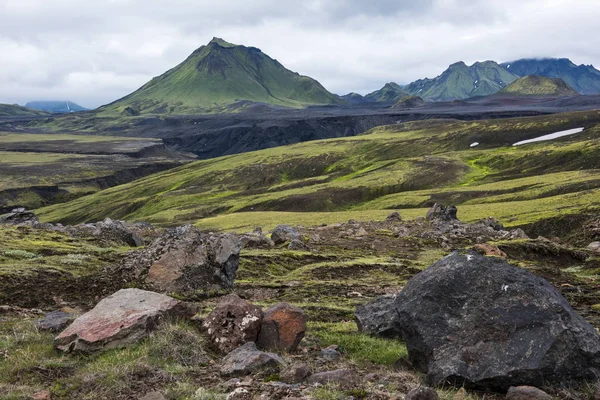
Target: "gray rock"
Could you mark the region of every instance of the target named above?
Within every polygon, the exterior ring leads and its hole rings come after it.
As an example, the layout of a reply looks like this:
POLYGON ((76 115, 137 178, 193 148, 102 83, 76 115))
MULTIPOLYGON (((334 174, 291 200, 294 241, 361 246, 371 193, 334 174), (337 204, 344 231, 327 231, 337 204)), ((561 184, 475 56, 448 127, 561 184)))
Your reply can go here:
POLYGON ((405 400, 438 400, 439 396, 435 390, 431 388, 422 386, 417 388, 412 389, 406 394, 405 400))
POLYGON ((120 282, 135 282, 160 293, 175 293, 182 296, 193 295, 198 293, 232 288, 239 263, 239 255, 242 245, 238 236, 232 234, 214 235, 202 233, 193 226, 188 225, 171 230, 153 241, 147 248, 131 252, 125 260, 113 268, 112 275, 118 278, 120 282))
POLYGON ((400 337, 400 332, 395 325, 393 320, 389 316, 390 310, 394 307, 396 295, 391 294, 378 297, 374 300, 367 304, 358 306, 355 313, 355 317, 359 331, 363 333, 384 337, 400 337))
POLYGON ((387 216, 386 221, 391 222, 398 222, 402 221, 401 215, 397 212, 393 212, 387 216))
POLYGON ((453 205, 447 206, 437 203, 435 203, 430 210, 426 213, 426 219, 431 221, 436 220, 447 221, 451 221, 458 220, 457 215, 457 208, 453 205))
POLYGON ((240 237, 243 248, 258 248, 269 249, 274 247, 275 243, 269 238, 265 236, 260 233, 252 233, 243 235, 240 237))
POLYGON ((295 229, 288 225, 279 225, 271 232, 271 238, 276 245, 282 244, 286 242, 289 242, 293 240, 300 240, 301 236, 295 229))
POLYGON ((100 222, 96 223, 92 233, 92 235, 108 242, 118 242, 123 243, 132 247, 137 247, 144 246, 144 240, 134 232, 130 228, 126 222, 122 221, 117 221, 107 218, 100 222))
POLYGON ((260 328, 263 314, 261 308, 250 303, 233 294, 221 299, 215 308, 204 321, 203 326, 206 330, 214 346, 224 353, 228 353, 236 348, 249 342, 256 342, 260 328))
POLYGON ((258 371, 269 372, 279 372, 285 364, 284 360, 276 354, 265 352, 258 350, 254 342, 249 342, 235 349, 224 357, 221 364, 220 373, 225 376, 244 376, 258 371))
POLYGON ((312 385, 316 384, 327 385, 337 385, 342 388, 346 388, 354 386, 357 382, 356 375, 352 370, 346 369, 337 369, 339 370, 328 371, 324 372, 316 373, 307 378, 307 383, 312 385))
POLYGON ((586 247, 590 250, 595 253, 600 253, 600 242, 592 242, 586 247))
POLYGON ((484 226, 489 227, 496 231, 500 231, 504 230, 504 228, 503 224, 499 222, 496 218, 492 217, 488 217, 486 218, 481 220, 476 223, 476 224, 484 226))
POLYGON ((39 224, 39 220, 34 212, 28 210, 24 208, 15 208, 11 212, 0 217, 0 224, 12 225, 27 226, 34 226, 39 224))
POLYGON ((79 317, 65 330, 55 338, 54 344, 57 349, 67 352, 75 351, 89 352, 127 346, 144 338, 152 331, 163 318, 170 317, 191 317, 194 313, 186 304, 165 295, 138 289, 123 289, 102 300, 90 311, 79 317))
POLYGON ((287 366, 280 372, 280 378, 282 382, 290 384, 294 384, 303 382, 311 373, 310 367, 306 364, 301 363, 298 363, 287 366))
MULTIPOLYGON (((448 383, 460 385, 468 384, 479 388, 506 391, 511 386, 527 385, 538 386, 547 382, 559 383, 569 379, 591 379, 600 365, 600 338, 593 327, 572 309, 564 298, 546 281, 499 258, 484 257, 473 252, 466 255, 455 253, 439 261, 410 280, 393 302, 389 302, 388 316, 391 328, 385 329, 406 341, 410 359, 414 367, 428 374, 428 380, 433 385, 448 383)), ((385 313, 381 308, 374 307, 380 313, 385 313)), ((362 313, 370 308, 368 304, 362 313)))
POLYGON ((341 357, 341 353, 337 350, 333 348, 325 348, 320 351, 320 357, 322 360, 329 361, 338 361, 341 357))
POLYGON ((252 400, 253 396, 252 395, 247 389, 241 388, 236 388, 236 389, 227 395, 226 400, 252 400))
POLYGON ((300 240, 296 239, 294 239, 289 243, 288 248, 289 250, 304 251, 308 251, 309 249, 307 245, 306 247, 306 244, 300 240))
POLYGON ((518 387, 510 387, 506 396, 506 400, 553 400, 552 396, 541 390, 537 388, 529 386, 520 386, 518 387))
POLYGON ((48 313, 41 319, 36 322, 36 327, 41 331, 59 332, 66 328, 74 319, 74 317, 72 314, 60 311, 55 311, 48 313))
POLYGON ((514 240, 515 239, 529 239, 529 237, 522 229, 518 228, 511 231, 510 230, 509 238, 514 240))

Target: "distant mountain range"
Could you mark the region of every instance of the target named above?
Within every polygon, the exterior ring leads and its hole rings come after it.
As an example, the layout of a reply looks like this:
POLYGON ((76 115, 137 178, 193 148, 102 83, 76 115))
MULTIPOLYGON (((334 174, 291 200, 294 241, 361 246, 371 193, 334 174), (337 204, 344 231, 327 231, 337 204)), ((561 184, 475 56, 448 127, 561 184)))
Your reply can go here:
POLYGON ((102 107, 99 111, 106 113, 133 115, 149 113, 166 114, 178 113, 182 114, 191 113, 234 111, 241 109, 251 103, 263 103, 276 106, 294 107, 298 108, 313 105, 332 105, 345 103, 342 99, 326 90, 320 83, 309 77, 300 75, 285 68, 282 64, 266 55, 259 48, 235 45, 215 37, 208 45, 201 47, 194 52, 182 63, 160 76, 155 78, 133 93, 113 103, 102 107))
POLYGON ((33 101, 26 104, 25 103, 25 107, 49 112, 52 113, 67 113, 83 111, 89 110, 88 109, 70 101, 33 101))
POLYGON ((568 59, 546 58, 548 59, 525 59, 499 64, 493 61, 477 62, 468 67, 463 61, 453 64, 439 76, 431 79, 427 78, 418 80, 403 87, 393 83, 388 83, 384 87, 394 86, 408 94, 418 96, 427 101, 444 101, 461 100, 478 96, 485 96, 497 93, 508 93, 500 91, 520 78, 533 75, 539 77, 560 79, 562 83, 555 80, 553 85, 549 81, 535 78, 519 82, 520 87, 511 89, 515 93, 523 91, 532 95, 546 95, 567 96, 581 94, 591 95, 600 93, 600 72, 592 66, 576 65, 568 59), (543 85, 536 89, 535 85, 543 85), (526 89, 520 86, 527 85, 526 89), (554 89, 556 94, 551 94, 554 89))

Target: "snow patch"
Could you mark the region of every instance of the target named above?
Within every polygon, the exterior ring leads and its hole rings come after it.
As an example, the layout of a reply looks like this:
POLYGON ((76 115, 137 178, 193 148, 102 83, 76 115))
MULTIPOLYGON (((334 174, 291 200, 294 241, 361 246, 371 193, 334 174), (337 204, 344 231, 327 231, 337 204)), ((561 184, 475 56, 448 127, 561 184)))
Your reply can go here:
POLYGON ((586 128, 580 127, 582 128, 576 128, 568 130, 558 132, 542 136, 532 139, 521 141, 512 145, 517 146, 537 142, 546 141, 562 137, 571 135, 582 132, 586 128))
POLYGON ((470 147, 473 148, 479 146, 480 143, 479 142, 475 142, 471 144, 470 147))

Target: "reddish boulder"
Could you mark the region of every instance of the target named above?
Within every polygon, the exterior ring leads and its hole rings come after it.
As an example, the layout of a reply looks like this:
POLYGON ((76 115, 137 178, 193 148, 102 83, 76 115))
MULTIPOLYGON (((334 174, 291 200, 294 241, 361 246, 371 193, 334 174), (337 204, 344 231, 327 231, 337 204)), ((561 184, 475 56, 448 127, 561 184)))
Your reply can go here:
POLYGON ((250 303, 233 294, 221 299, 215 308, 204 321, 203 326, 207 331, 214 346, 224 353, 228 353, 237 348, 249 342, 256 342, 261 325, 261 321, 263 314, 261 308, 250 303))
POLYGON ((295 350, 303 338, 306 332, 307 316, 303 310, 286 303, 278 303, 268 308, 264 313, 261 329, 258 338, 257 344, 260 348, 272 350, 277 350, 291 352, 295 350))
POLYGON ((88 352, 126 346, 136 342, 145 337, 155 328, 162 318, 170 316, 183 316, 188 317, 194 314, 193 310, 183 303, 168 296, 138 289, 123 289, 102 300, 90 311, 79 317, 65 330, 56 337, 54 343, 56 348, 66 352, 77 351, 88 352))

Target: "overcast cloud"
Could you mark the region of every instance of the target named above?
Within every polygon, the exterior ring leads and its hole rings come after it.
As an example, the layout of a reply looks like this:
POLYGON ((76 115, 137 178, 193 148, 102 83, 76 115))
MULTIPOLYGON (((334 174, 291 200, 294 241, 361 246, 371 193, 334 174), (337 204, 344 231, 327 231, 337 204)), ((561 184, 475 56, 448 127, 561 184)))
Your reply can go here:
POLYGON ((32 100, 70 100, 88 107, 95 107, 124 96, 183 60, 194 50, 217 36, 234 43, 258 47, 290 69, 317 79, 332 92, 342 94, 352 91, 364 94, 379 88, 389 81, 405 84, 417 79, 439 75, 450 63, 461 60, 470 64, 479 60, 508 61, 525 57, 569 57, 576 63, 600 65, 600 1, 596 0, 317 0, 66 0, 0 0, 0 46, 3 55, 0 65, 0 103, 23 103, 32 100))

